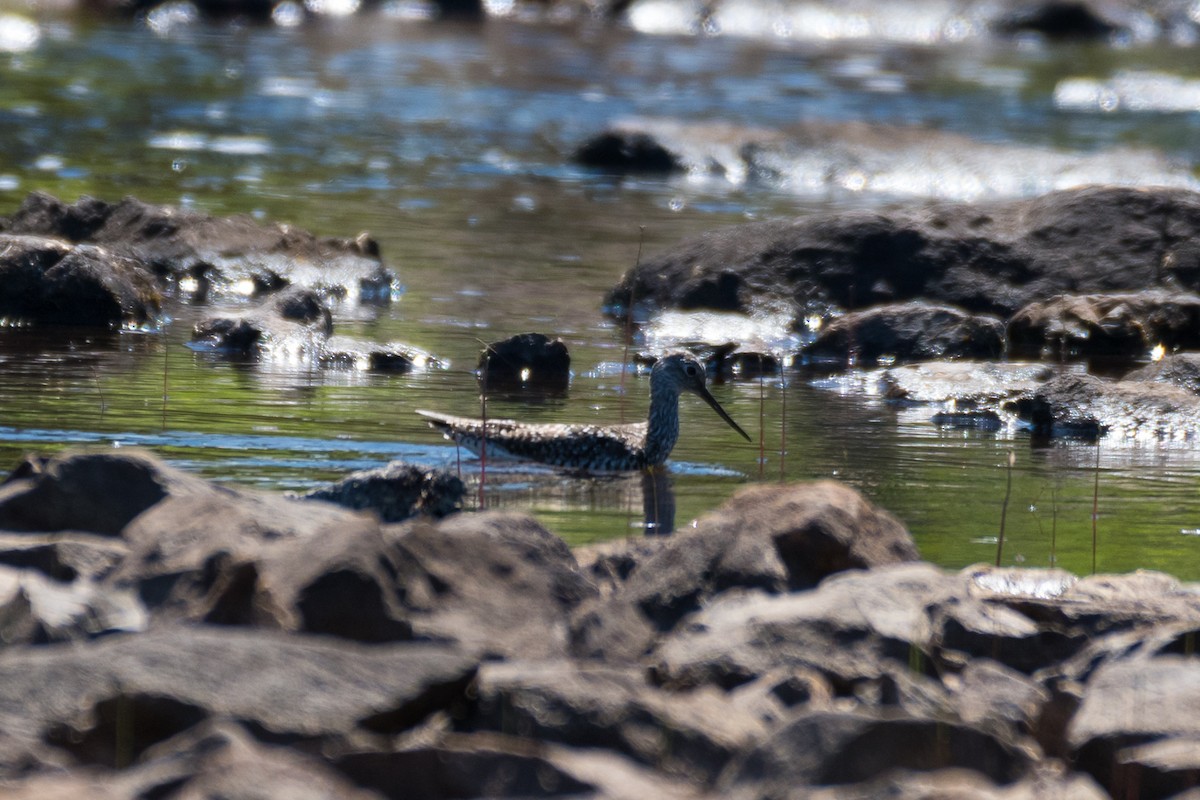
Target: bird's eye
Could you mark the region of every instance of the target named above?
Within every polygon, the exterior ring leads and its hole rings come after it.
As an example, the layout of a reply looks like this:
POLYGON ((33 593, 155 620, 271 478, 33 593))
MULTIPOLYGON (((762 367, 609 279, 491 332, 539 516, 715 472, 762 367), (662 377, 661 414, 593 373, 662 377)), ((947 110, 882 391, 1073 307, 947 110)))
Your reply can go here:
POLYGON ((695 377, 697 374, 697 368, 694 364, 690 364, 685 365, 684 370, 685 374, 689 377, 695 377))

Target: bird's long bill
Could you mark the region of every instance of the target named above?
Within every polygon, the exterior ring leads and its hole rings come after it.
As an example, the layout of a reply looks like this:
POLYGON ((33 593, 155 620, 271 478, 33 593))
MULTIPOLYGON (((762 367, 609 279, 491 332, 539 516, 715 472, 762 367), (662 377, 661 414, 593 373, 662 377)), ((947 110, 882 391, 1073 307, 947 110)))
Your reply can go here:
POLYGON ((748 442, 752 441, 751 437, 739 426, 721 406, 718 402, 703 386, 698 392, 699 396, 706 401, 719 416, 743 437, 748 442))

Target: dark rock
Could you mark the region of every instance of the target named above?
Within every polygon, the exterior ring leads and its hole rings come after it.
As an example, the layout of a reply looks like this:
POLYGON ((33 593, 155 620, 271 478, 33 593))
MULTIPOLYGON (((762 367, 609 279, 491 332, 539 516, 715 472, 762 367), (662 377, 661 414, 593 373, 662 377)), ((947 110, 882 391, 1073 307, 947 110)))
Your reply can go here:
POLYGON ((488 390, 531 388, 560 393, 565 392, 570 380, 570 356, 566 346, 561 339, 551 340, 543 334, 526 332, 501 341, 489 343, 480 355, 478 366, 481 381, 488 390))
POLYGON ((328 337, 332 332, 332 313, 319 294, 312 290, 298 289, 289 291, 284 291, 272 299, 271 305, 281 318, 289 320, 322 330, 328 337))
POLYGON ((580 146, 574 154, 574 160, 584 166, 621 173, 629 172, 640 173, 668 173, 684 170, 684 165, 681 159, 673 153, 656 137, 644 131, 616 128, 602 132, 580 146))
POLYGON ((1200 353, 1175 353, 1167 355, 1155 362, 1127 373, 1122 380, 1129 381, 1154 381, 1176 385, 1200 396, 1200 353))
POLYGON ((1153 658, 1130 658, 1100 667, 1087 683, 1081 705, 1071 721, 1067 733, 1079 769, 1090 774, 1117 797, 1125 793, 1131 784, 1137 787, 1139 797, 1165 798, 1193 786, 1200 766, 1196 746, 1200 733, 1195 710, 1200 702, 1200 659, 1170 655, 1153 658))
POLYGON ((807 352, 815 360, 872 365, 885 359, 889 363, 961 358, 998 358, 1004 351, 1004 324, 998 317, 968 313, 956 308, 915 301, 906 303, 890 304, 848 313, 823 326, 807 352))
POLYGON ((389 531, 405 613, 416 636, 450 640, 496 655, 531 659, 561 657, 567 650, 567 617, 582 602, 596 595, 596 589, 582 572, 566 544, 529 517, 515 513, 455 514, 440 522, 414 521, 389 531))
POLYGON ((0 317, 50 324, 107 327, 145 324, 153 321, 159 313, 161 298, 152 275, 141 262, 105 248, 92 245, 72 245, 56 239, 0 234, 0 317))
POLYGON ((400 462, 393 462, 384 467, 352 473, 335 484, 306 492, 303 499, 328 501, 351 509, 375 511, 384 522, 398 522, 420 513, 440 518, 460 510, 465 488, 460 478, 442 470, 428 469, 400 462))
POLYGON ((158 625, 179 620, 268 627, 330 634, 370 642, 411 639, 411 626, 403 619, 388 550, 375 520, 331 505, 307 502, 266 493, 230 490, 205 484, 205 491, 172 497, 137 518, 121 532, 131 552, 104 583, 113 589, 134 588, 158 625))
POLYGON ((0 485, 0 530, 42 532, 78 531, 116 536, 136 517, 168 496, 185 496, 210 491, 204 481, 177 470, 166 468, 154 457, 134 451, 124 450, 119 453, 64 453, 49 459, 29 458, 13 472, 23 476, 0 485))
POLYGON ((1117 31, 1118 27, 1105 18, 1092 3, 1073 0, 1041 0, 1021 6, 1001 16, 993 24, 998 31, 1009 34, 1024 32, 1039 33, 1051 39, 1096 39, 1108 37, 1117 31))
POLYGON ((45 237, 54 237, 75 243, 100 245, 107 252, 124 256, 174 281, 203 275, 203 283, 220 293, 231 292, 237 284, 247 282, 265 292, 293 285, 369 300, 390 299, 395 277, 360 239, 321 238, 284 224, 263 225, 245 216, 211 217, 201 212, 170 206, 154 206, 129 197, 113 205, 87 196, 70 205, 44 193, 31 193, 13 215, 0 221, 0 232, 45 237))
POLYGON ((1167 438, 1190 435, 1197 431, 1200 420, 1200 397, 1184 389, 1159 382, 1143 381, 1112 381, 1089 375, 1067 373, 1056 376, 1037 389, 1030 397, 1009 403, 1008 407, 1029 424, 1036 435, 1094 438, 1103 435, 1123 437, 1167 438))
POLYGON ((375 734, 393 735, 414 726, 429 714, 458 700, 475 671, 477 660, 454 648, 430 643, 369 647, 279 632, 189 627, 107 637, 95 642, 0 650, 0 716, 6 729, 44 740, 82 763, 112 766, 131 762, 155 744, 206 719, 242 720, 262 737, 284 744, 316 740, 351 740, 375 734), (125 728, 136 718, 136 728, 125 728))
POLYGON ((733 755, 747 748, 767 732, 751 704, 734 701, 714 689, 675 695, 657 690, 646 681, 644 669, 579 664, 569 661, 532 663, 522 661, 484 666, 477 679, 474 705, 460 724, 471 730, 490 730, 529 739, 619 752, 646 766, 702 784, 710 783, 733 755))
POLYGON ((610 293, 607 304, 617 315, 625 314, 630 298, 662 308, 707 308, 748 312, 760 307, 791 307, 798 327, 806 316, 916 299, 953 305, 969 312, 1009 316, 1028 303, 1068 292, 1107 293, 1163 287, 1192 291, 1200 286, 1200 195, 1184 190, 1092 187, 1058 192, 1031 199, 973 204, 937 203, 885 212, 861 211, 830 212, 793 219, 750 223, 710 232, 681 243, 669 252, 642 260, 610 293))
POLYGON ((720 594, 733 589, 759 589, 774 593, 810 588, 830 573, 914 560, 918 557, 910 535, 899 522, 844 485, 827 481, 785 486, 762 485, 746 488, 717 510, 702 519, 695 529, 678 534, 638 566, 612 596, 585 606, 573 619, 573 646, 578 655, 618 660, 638 658, 650 647, 657 636, 671 629, 686 615, 698 609, 720 594))
POLYGON ((1043 356, 1057 358, 1108 356, 1144 357, 1156 346, 1161 345, 1168 349, 1200 348, 1200 295, 1175 292, 1151 290, 1137 293, 1076 295, 1065 295, 1031 303, 1017 312, 1007 324, 1011 350, 1018 355, 1043 356))
POLYGON ((990 780, 1005 785, 1025 776, 1035 764, 1030 753, 969 726, 916 717, 890 718, 862 712, 818 711, 801 714, 730 766, 717 787, 723 797, 752 788, 761 797, 788 797, 795 787, 852 784, 877 779, 894 770, 931 771, 962 766, 983 774, 990 780))

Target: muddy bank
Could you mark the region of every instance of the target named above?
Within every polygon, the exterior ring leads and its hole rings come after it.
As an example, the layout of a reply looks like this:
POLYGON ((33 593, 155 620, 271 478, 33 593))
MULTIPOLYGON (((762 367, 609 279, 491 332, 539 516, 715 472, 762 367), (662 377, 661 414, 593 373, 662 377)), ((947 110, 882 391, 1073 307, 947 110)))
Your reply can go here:
POLYGON ((867 797, 887 787, 908 797, 1168 797, 1190 786, 1196 765, 1183 754, 1200 731, 1190 710, 1200 696, 1200 663, 1190 646, 1200 618, 1196 589, 1155 573, 1080 578, 1061 571, 980 567, 950 572, 922 562, 902 522, 835 482, 752 486, 678 536, 613 543, 572 552, 559 538, 525 515, 488 512, 392 524, 325 503, 217 487, 142 454, 110 451, 27 462, 0 487, 0 585, 4 641, 0 651, 0 760, 6 796, 182 797, 202 793, 337 797, 867 797))

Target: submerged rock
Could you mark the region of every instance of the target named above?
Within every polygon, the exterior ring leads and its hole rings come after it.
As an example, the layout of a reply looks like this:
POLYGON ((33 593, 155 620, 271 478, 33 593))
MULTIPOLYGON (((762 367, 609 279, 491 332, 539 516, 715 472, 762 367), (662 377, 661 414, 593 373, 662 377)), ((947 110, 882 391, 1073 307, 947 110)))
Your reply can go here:
POLYGON ((850 313, 835 319, 820 329, 815 340, 804 352, 817 362, 855 363, 867 365, 962 358, 997 358, 1004 351, 1004 323, 995 316, 968 313, 956 308, 916 301, 907 303, 889 304, 850 313))
POLYGON ((1200 433, 1200 396, 1181 388, 1160 382, 1129 380, 1115 381, 1088 375, 1066 373, 1059 375, 1045 383, 1029 396, 1009 403, 1008 407, 1031 426, 1035 434, 1045 436, 1078 436, 1093 438, 1106 434, 1111 438, 1124 439, 1149 438, 1158 439, 1189 438, 1200 433))
POLYGON ((444 366, 443 362, 430 353, 420 348, 400 342, 377 343, 357 340, 346 336, 334 335, 325 340, 319 350, 318 361, 322 366, 330 368, 344 368, 377 372, 406 373, 415 370, 444 366))
POLYGON ((889 400, 921 404, 951 403, 957 409, 963 408, 970 409, 997 405, 1004 400, 1030 394, 1056 373, 1057 367, 1034 362, 1002 362, 959 361, 921 363, 893 367, 870 373, 877 376, 882 394, 889 400))
POLYGON ((207 317, 196 323, 193 329, 191 346, 195 349, 211 350, 227 355, 314 359, 332 333, 332 313, 321 297, 313 290, 288 290, 250 309, 207 317))

